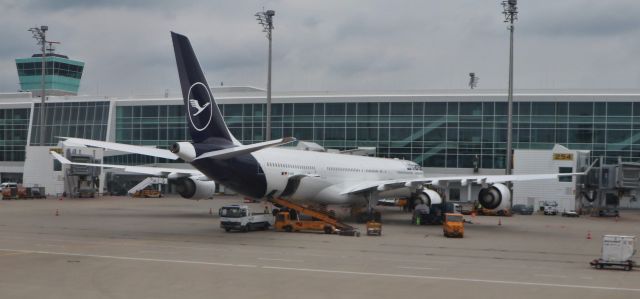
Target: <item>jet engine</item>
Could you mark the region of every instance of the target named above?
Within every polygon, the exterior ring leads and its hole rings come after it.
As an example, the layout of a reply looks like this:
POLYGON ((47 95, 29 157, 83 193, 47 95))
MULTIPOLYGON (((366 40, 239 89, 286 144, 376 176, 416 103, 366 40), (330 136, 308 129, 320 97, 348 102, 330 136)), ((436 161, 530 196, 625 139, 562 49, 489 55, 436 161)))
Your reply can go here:
POLYGON ((183 198, 195 200, 211 198, 214 194, 216 185, 214 181, 203 181, 193 177, 186 178, 182 178, 175 181, 177 191, 183 198))
POLYGON ((172 145, 169 149, 171 152, 175 154, 181 158, 185 161, 189 162, 193 161, 196 157, 196 152, 194 146, 189 142, 177 142, 172 145))
POLYGON ((509 203, 511 198, 511 194, 507 186, 503 184, 497 183, 485 188, 481 189, 478 196, 478 201, 484 208, 489 209, 495 209, 505 205, 509 203))
POLYGON ((433 204, 441 204, 442 202, 442 198, 439 193, 433 190, 429 189, 424 189, 419 193, 418 194, 416 199, 414 202, 414 206, 418 204, 425 204, 429 206, 433 204))

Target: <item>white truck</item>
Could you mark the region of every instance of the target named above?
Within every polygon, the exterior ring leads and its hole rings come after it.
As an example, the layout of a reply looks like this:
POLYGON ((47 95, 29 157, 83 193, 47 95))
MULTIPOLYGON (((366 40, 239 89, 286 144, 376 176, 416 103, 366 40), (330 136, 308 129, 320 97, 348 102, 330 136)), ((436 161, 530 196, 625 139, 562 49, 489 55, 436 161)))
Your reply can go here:
POLYGON ((558 211, 557 206, 558 206, 557 202, 553 201, 545 201, 543 204, 543 211, 544 215, 557 215, 558 213, 558 211))
POLYGON ((239 230, 243 232, 259 229, 266 230, 274 224, 274 216, 270 213, 253 213, 247 205, 239 205, 236 204, 224 206, 219 209, 220 223, 221 228, 228 232, 232 230, 239 230))

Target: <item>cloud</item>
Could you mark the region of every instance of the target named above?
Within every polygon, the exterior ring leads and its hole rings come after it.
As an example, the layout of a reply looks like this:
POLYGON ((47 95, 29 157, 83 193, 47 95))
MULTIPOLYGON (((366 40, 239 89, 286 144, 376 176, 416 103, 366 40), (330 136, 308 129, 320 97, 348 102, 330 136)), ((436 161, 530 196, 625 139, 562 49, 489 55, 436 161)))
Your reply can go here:
MULTIPOLYGON (((117 95, 162 94, 166 88, 176 95, 179 89, 169 31, 173 30, 188 35, 211 84, 266 86, 267 40, 252 14, 264 8, 276 10, 273 44, 273 84, 276 91, 305 90, 317 91, 326 90, 465 89, 469 72, 476 72, 480 78, 479 88, 507 88, 508 34, 501 13, 500 1, 489 0, 433 1, 332 0, 222 1, 203 0, 179 1, 127 1, 121 0, 88 1, 0 0, 0 7, 4 12, 0 35, 4 43, 0 50, 0 91, 16 91, 17 77, 13 59, 30 55, 38 49, 27 28, 42 24, 50 25, 49 38, 62 42, 57 51, 86 62, 85 74, 81 84, 81 93, 117 95)), ((516 88, 638 88, 640 73, 632 62, 640 49, 638 36, 640 5, 636 0, 603 1, 587 0, 552 1, 519 1, 520 19, 516 24, 515 49, 516 88)))
POLYGON ((537 5, 532 7, 532 16, 521 18, 524 23, 522 32, 536 34, 542 36, 551 36, 559 38, 574 37, 581 38, 585 37, 604 38, 632 33, 637 33, 640 29, 640 21, 637 17, 640 13, 640 6, 637 1, 631 0, 605 1, 588 0, 586 1, 558 1, 544 5, 537 5))

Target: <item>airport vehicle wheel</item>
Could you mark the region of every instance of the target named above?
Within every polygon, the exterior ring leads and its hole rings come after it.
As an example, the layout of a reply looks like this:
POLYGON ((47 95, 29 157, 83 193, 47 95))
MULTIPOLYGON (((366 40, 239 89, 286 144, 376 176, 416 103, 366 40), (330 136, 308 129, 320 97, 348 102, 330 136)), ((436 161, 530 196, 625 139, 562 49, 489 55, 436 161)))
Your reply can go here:
POLYGON ((292 227, 290 226, 285 226, 284 229, 286 232, 292 232, 292 227))
POLYGON ((245 225, 244 227, 242 227, 241 231, 244 232, 248 232, 250 229, 249 224, 245 225))
POLYGON ((332 230, 330 226, 325 226, 324 229, 324 233, 327 234, 331 234, 332 232, 332 230))
POLYGON ((228 232, 232 229, 228 228, 223 229, 227 232, 228 232))

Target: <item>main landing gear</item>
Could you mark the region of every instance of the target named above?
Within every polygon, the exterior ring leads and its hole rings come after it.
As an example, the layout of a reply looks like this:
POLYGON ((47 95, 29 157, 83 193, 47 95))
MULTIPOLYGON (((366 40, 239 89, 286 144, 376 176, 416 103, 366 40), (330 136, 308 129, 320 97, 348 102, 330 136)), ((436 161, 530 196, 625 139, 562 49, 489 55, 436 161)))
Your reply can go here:
POLYGON ((381 222, 381 216, 380 212, 375 210, 374 208, 377 204, 378 198, 377 194, 373 193, 369 193, 364 196, 367 201, 367 207, 363 210, 354 211, 353 215, 358 223, 366 223, 370 221, 381 222))

